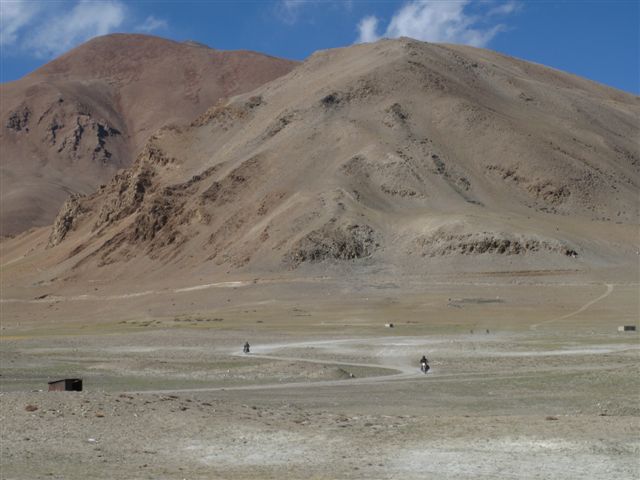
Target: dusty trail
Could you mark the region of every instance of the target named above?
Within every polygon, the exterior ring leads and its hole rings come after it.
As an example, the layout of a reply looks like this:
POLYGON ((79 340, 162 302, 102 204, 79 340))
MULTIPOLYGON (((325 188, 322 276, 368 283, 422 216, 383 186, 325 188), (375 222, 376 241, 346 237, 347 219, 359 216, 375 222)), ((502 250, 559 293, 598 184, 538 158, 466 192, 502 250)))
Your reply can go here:
MULTIPOLYGON (((589 366, 557 369, 542 369, 538 368, 515 373, 488 373, 484 372, 436 375, 432 371, 425 376, 417 368, 385 375, 349 379, 307 382, 294 382, 270 384, 259 384, 239 386, 192 388, 186 389, 172 389, 129 391, 123 393, 132 394, 164 394, 197 393, 224 391, 240 391, 273 390, 328 387, 347 387, 368 385, 393 382, 406 382, 425 381, 440 383, 445 382, 505 380, 514 380, 533 379, 543 377, 549 373, 560 371, 564 373, 577 373, 581 372, 614 370, 616 367, 608 366, 595 367, 589 366)), ((316 361, 312 361, 305 359, 299 359, 299 361, 324 364, 329 363, 345 366, 358 366, 356 364, 316 361)), ((287 357, 260 356, 264 358, 295 360, 287 357)), ((369 367, 379 367, 376 365, 369 365, 369 367)))
MULTIPOLYGON (((278 360, 309 363, 327 365, 335 365, 345 367, 355 367, 376 368, 388 370, 393 372, 385 375, 373 376, 358 378, 354 378, 347 380, 332 380, 309 382, 295 382, 222 387, 210 387, 190 389, 150 390, 126 392, 130 394, 135 393, 167 394, 174 393, 189 393, 240 390, 265 390, 314 387, 325 387, 349 385, 360 385, 385 382, 392 380, 407 379, 418 377, 423 374, 419 373, 417 368, 399 367, 387 367, 374 364, 365 364, 313 359, 255 354, 249 354, 254 358, 262 358, 272 360, 278 360)), ((233 356, 242 356, 245 354, 233 354, 233 356)))
MULTIPOLYGON (((215 288, 233 288, 244 287, 255 284, 293 283, 323 281, 304 277, 294 278, 273 279, 254 281, 232 281, 198 284, 185 287, 138 291, 120 294, 106 295, 86 294, 66 296, 50 294, 46 294, 40 297, 31 299, 9 298, 0 298, 0 303, 46 303, 54 301, 59 302, 82 301, 112 301, 154 295, 179 294, 215 288)), ((578 310, 564 316, 536 324, 530 327, 535 330, 537 326, 566 318, 580 313, 593 304, 610 294, 615 285, 638 286, 636 282, 618 284, 606 283, 608 291, 600 297, 587 303, 578 310)), ((430 282, 430 285, 443 286, 499 287, 513 287, 513 283, 489 282, 437 282, 430 282)), ((593 286, 590 282, 579 283, 559 283, 554 286, 570 287, 593 286)), ((550 286, 546 283, 532 283, 528 286, 550 286)), ((15 262, 21 259, 15 259, 4 264, 0 268, 15 262)))
POLYGON ((34 299, 0 299, 0 303, 48 303, 54 301, 109 301, 126 299, 154 295, 165 295, 171 293, 182 293, 203 290, 213 288, 234 288, 247 286, 252 283, 247 281, 229 281, 227 282, 222 282, 203 284, 180 288, 159 290, 150 290, 113 295, 103 295, 103 296, 91 294, 68 296, 47 295, 34 299))
MULTIPOLYGON (((161 394, 194 393, 225 391, 270 390, 347 386, 358 386, 392 382, 422 381, 424 379, 431 382, 505 380, 514 379, 537 378, 558 370, 554 368, 523 370, 516 373, 504 371, 492 372, 438 374, 432 369, 425 379, 425 375, 419 371, 419 368, 405 365, 382 365, 374 363, 358 363, 275 355, 263 353, 250 353, 249 357, 296 362, 301 362, 325 365, 335 365, 348 368, 353 367, 375 368, 388 370, 392 373, 381 375, 347 379, 306 382, 295 382, 218 387, 132 391, 125 393, 136 394, 161 394)), ((330 344, 355 344, 372 339, 342 339, 338 340, 310 341, 275 344, 259 348, 257 352, 265 352, 287 348, 296 348, 330 344)), ((598 370, 611 370, 615 367, 605 365, 598 367, 589 366, 561 367, 562 372, 570 371, 574 373, 598 370)), ((622 347, 591 352, 601 354, 625 351, 629 349, 626 345, 622 347)), ((373 339, 379 341, 385 338, 398 342, 404 339, 396 337, 386 337, 373 339)), ((248 355, 241 353, 229 352, 229 356, 244 357, 248 355)), ((556 352, 547 352, 551 355, 560 354, 556 352)), ((419 339, 411 339, 415 342, 419 339)))
POLYGON ((594 304, 607 297, 612 293, 614 289, 614 285, 609 283, 610 284, 606 284, 607 289, 605 293, 594 299, 587 302, 578 309, 572 312, 559 317, 554 318, 538 323, 531 325, 530 328, 532 330, 537 330, 539 326, 563 320, 574 316, 581 313, 587 309, 594 304))

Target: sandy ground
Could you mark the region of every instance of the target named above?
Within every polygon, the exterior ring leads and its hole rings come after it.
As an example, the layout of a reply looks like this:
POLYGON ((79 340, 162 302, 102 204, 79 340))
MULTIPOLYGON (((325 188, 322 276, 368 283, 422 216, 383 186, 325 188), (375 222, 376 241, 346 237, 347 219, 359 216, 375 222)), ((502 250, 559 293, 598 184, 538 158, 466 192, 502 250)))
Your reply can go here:
POLYGON ((1 383, 2 479, 66 478, 219 479, 247 478, 486 479, 536 478, 589 479, 634 479, 639 477, 640 419, 637 333, 617 333, 617 325, 637 321, 637 284, 551 284, 465 283, 396 288, 347 287, 337 282, 310 282, 302 287, 247 282, 217 287, 183 286, 169 295, 99 292, 92 298, 16 298, 2 303, 1 383), (67 376, 83 377, 86 390, 81 393, 46 393, 46 381, 67 376), (418 371, 417 360, 423 352, 429 357, 433 370, 426 376, 418 371), (240 353, 245 339, 253 344, 250 356, 240 353), (270 301, 276 288, 282 300, 270 301))

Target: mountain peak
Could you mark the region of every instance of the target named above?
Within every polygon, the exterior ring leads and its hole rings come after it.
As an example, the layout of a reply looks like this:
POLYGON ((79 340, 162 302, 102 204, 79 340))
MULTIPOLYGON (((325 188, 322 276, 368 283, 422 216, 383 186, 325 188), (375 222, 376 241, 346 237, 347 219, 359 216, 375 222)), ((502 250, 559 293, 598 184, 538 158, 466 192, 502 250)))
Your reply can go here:
POLYGON ((197 47, 210 48, 212 48, 207 45, 203 43, 193 40, 186 40, 182 42, 183 44, 192 46, 197 47))
POLYGON ((0 113, 3 128, 0 132, 3 154, 2 200, 3 210, 1 227, 4 235, 16 233, 35 225, 49 224, 68 195, 88 193, 109 179, 118 169, 129 165, 153 132, 164 125, 188 123, 222 98, 248 91, 290 71, 298 63, 250 52, 223 52, 141 34, 112 34, 95 38, 55 59, 24 78, 1 86, 2 102, 0 113))
POLYGON ((479 49, 399 39, 318 52, 293 71, 271 83, 217 104, 186 128, 162 130, 153 136, 134 165, 97 193, 69 203, 60 214, 50 240, 53 248, 73 252, 77 267, 121 271, 117 264, 133 262, 142 276, 171 264, 187 271, 238 271, 381 267, 412 274, 427 270, 442 273, 493 268, 586 268, 599 262, 625 262, 633 241, 632 226, 637 224, 638 153, 632 142, 640 111, 633 97, 557 71, 479 49), (594 245, 594 225, 603 224, 624 250, 612 244, 594 245), (568 226, 565 232, 555 228, 559 221, 568 226))

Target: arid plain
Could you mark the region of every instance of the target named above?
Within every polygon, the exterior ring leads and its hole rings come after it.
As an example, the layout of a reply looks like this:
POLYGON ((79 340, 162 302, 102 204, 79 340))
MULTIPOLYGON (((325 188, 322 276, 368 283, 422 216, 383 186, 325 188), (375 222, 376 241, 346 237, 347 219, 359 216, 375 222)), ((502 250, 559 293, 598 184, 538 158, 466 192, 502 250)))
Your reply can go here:
POLYGON ((442 277, 427 285, 407 279, 394 285, 375 277, 365 284, 330 277, 247 279, 146 292, 100 292, 84 297, 54 297, 22 302, 5 301, 2 348, 2 478, 576 478, 637 478, 639 471, 638 343, 636 333, 617 333, 617 325, 638 321, 637 283, 595 283, 522 272, 519 276, 442 277), (85 392, 46 393, 46 380, 78 376, 85 380, 85 392), (433 369, 426 376, 419 372, 417 359, 426 352, 433 369), (245 339, 252 343, 252 353, 244 356, 241 351, 245 339))

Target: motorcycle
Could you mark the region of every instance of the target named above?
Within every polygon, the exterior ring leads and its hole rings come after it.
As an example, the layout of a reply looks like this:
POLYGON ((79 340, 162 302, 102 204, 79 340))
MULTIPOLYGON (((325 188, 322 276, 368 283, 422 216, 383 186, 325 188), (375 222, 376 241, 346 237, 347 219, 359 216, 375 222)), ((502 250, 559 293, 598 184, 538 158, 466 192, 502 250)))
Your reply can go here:
POLYGON ((430 370, 430 369, 429 365, 425 362, 422 362, 421 365, 421 372, 425 374, 430 370))

